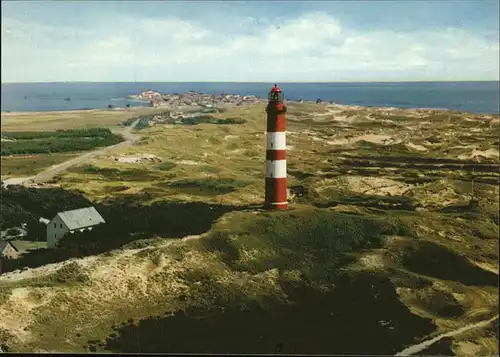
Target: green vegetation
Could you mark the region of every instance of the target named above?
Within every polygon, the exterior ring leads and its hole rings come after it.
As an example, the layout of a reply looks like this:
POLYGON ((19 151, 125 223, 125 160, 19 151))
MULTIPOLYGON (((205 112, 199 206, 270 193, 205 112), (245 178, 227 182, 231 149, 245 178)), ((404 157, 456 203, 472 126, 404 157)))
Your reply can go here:
MULTIPOLYGON (((320 197, 315 197, 312 195, 305 196, 304 202, 308 201, 312 204, 318 207, 328 207, 341 204, 365 207, 370 207, 389 210, 405 210, 414 211, 419 206, 418 202, 410 197, 400 196, 365 195, 340 194, 334 190, 325 190, 320 197)), ((292 187, 294 191, 301 188, 296 187, 292 187)))
POLYGON ((163 244, 167 241, 167 239, 161 238, 144 238, 146 239, 141 239, 135 240, 122 246, 121 249, 137 249, 148 248, 163 244))
POLYGON ((140 130, 148 127, 149 126, 149 122, 150 118, 148 117, 140 117, 139 120, 134 129, 136 130, 140 130))
POLYGON ((89 277, 83 270, 76 262, 72 262, 63 266, 54 273, 52 278, 56 283, 63 284, 76 284, 85 283, 89 281, 89 277))
MULTIPOLYGON (((38 223, 39 217, 52 218, 59 212, 93 205, 90 201, 83 197, 79 192, 73 191, 68 192, 60 188, 37 189, 33 188, 28 188, 18 185, 14 185, 7 188, 2 186, 1 190, 2 204, 0 205, 1 215, 0 225, 1 229, 20 226, 24 222, 35 225, 35 227, 42 226, 42 232, 32 227, 28 227, 28 235, 33 234, 43 233, 42 239, 45 239, 45 225, 38 223)), ((35 241, 40 239, 31 239, 35 241)))
MULTIPOLYGON (((399 302, 394 288, 388 279, 379 274, 349 272, 345 267, 354 261, 348 254, 354 250, 379 247, 383 234, 409 234, 406 224, 394 218, 383 220, 373 216, 358 217, 325 210, 301 207, 287 212, 252 214, 245 212, 231 213, 215 224, 208 236, 182 252, 176 251, 174 256, 185 269, 180 274, 190 289, 176 300, 184 308, 170 316, 155 315, 141 320, 120 324, 107 339, 91 341, 92 349, 137 352, 172 352, 181 350, 197 353, 233 352, 264 353, 275 351, 277 347, 288 353, 323 353, 336 350, 343 354, 359 354, 368 349, 360 345, 355 331, 362 328, 377 337, 367 342, 371 351, 392 354, 400 349, 402 344, 412 343, 414 336, 423 336, 433 331, 434 327, 430 321, 411 314, 407 307, 399 302), (186 266, 186 257, 206 251, 210 253, 196 265, 186 266), (396 315, 399 329, 388 328, 380 324, 380 320, 393 321, 396 315), (190 331, 190 338, 195 338, 198 344, 190 346, 180 331, 190 331), (164 332, 164 338, 154 334, 155 330, 164 332), (140 339, 141 345, 133 343, 134 339, 140 339), (286 320, 287 328, 283 334, 283 324, 286 320), (310 341, 315 338, 316 343, 311 346, 310 341), (236 321, 245 321, 244 327, 236 321)), ((171 246, 162 250, 156 250, 140 256, 153 260, 162 260, 151 253, 171 255, 171 246)))
POLYGON ((27 287, 38 288, 62 286, 71 286, 79 284, 84 284, 89 281, 89 277, 87 274, 79 264, 75 262, 66 264, 51 274, 39 277, 28 278, 17 282, 0 282, 0 303, 5 302, 13 288, 18 288, 27 287))
MULTIPOLYGON (((391 355, 416 342, 489 317, 498 312, 498 200, 496 148, 491 149, 481 157, 464 160, 496 140, 494 123, 471 120, 469 114, 428 113, 429 124, 412 111, 361 109, 329 114, 325 105, 290 105, 288 111, 302 116, 288 121, 290 210, 283 212, 260 211, 263 199, 265 104, 228 109, 223 115, 201 117, 201 122, 242 117, 246 125, 155 126, 145 130, 148 139, 141 142, 141 150, 173 161, 159 164, 125 165, 104 158, 70 171, 59 183, 77 189, 101 202, 83 202, 70 194, 41 189, 8 197, 8 220, 22 223, 27 215, 50 217, 53 210, 94 205, 107 222, 91 231, 64 237, 58 250, 39 249, 24 253, 16 266, 8 264, 7 271, 59 262, 75 257, 96 256, 80 261, 85 271, 61 271, 50 283, 58 288, 36 288, 40 282, 16 281, 4 289, 23 286, 45 303, 28 311, 20 291, 0 296, 7 304, 0 306, 7 332, 18 332, 26 326, 32 339, 19 340, 0 331, 5 343, 17 351, 45 351, 188 352, 204 354, 212 352, 358 354, 374 353, 391 355), (393 145, 365 136, 368 141, 356 141, 358 135, 383 135, 392 139, 393 145), (349 135, 355 140, 346 146, 336 140, 349 135), (472 180, 474 176, 474 200, 470 199, 472 180), (72 310, 72 314, 56 314, 52 312, 72 310), (391 126, 378 120, 395 120, 391 126), (360 344, 361 335, 372 337, 360 344), (474 128, 474 136, 463 135, 474 128), (86 271, 93 281, 88 285, 86 271), (176 167, 174 161, 187 162, 176 167)), ((499 352, 493 331, 476 336, 483 349, 474 355, 494 355, 499 352)), ((446 346, 446 354, 471 355, 453 337, 446 346)), ((129 155, 132 148, 124 148, 113 155, 129 155)))
POLYGON ((175 163, 167 161, 164 161, 158 165, 157 168, 162 171, 168 171, 176 167, 177 165, 175 163))
MULTIPOLYGON (((430 287, 438 269, 434 265, 432 274, 418 269, 417 277, 405 259, 415 253, 406 247, 394 248, 394 253, 401 252, 401 260, 393 260, 394 269, 407 268, 411 271, 393 270, 389 281, 382 268, 375 273, 351 271, 349 267, 356 264, 358 252, 378 250, 383 247, 386 236, 406 237, 411 241, 416 241, 415 223, 426 221, 425 217, 413 212, 384 211, 366 215, 355 215, 304 206, 294 207, 285 212, 232 212, 216 222, 207 236, 190 244, 165 245, 166 239, 150 238, 156 234, 173 236, 165 231, 180 228, 182 217, 191 216, 206 218, 210 208, 195 212, 188 205, 168 207, 164 204, 149 208, 116 202, 112 211, 99 207, 108 223, 90 233, 75 234, 63 240, 59 260, 65 260, 72 256, 92 255, 118 248, 141 249, 131 261, 160 268, 158 273, 148 273, 148 285, 161 286, 171 281, 170 268, 186 288, 180 296, 172 295, 169 288, 155 296, 152 289, 144 302, 132 275, 121 285, 135 297, 134 304, 115 303, 107 308, 106 317, 77 330, 88 340, 85 349, 121 352, 175 352, 180 350, 205 353, 236 348, 240 351, 264 353, 281 341, 289 352, 306 352, 305 342, 316 336, 330 336, 317 341, 315 352, 339 351, 343 353, 363 353, 367 347, 361 347, 355 338, 346 340, 346 331, 353 335, 361 328, 378 337, 369 346, 370 350, 390 354, 434 331, 435 327, 429 319, 414 315, 400 301, 393 284, 404 273, 411 289, 416 286, 414 279, 423 281, 421 292, 413 305, 442 317, 463 316, 466 308, 447 291, 430 287), (264 325, 267 338, 250 345, 244 342, 250 334, 262 333, 264 325), (182 336, 181 331, 190 331, 200 347, 193 349, 182 336), (388 329, 381 321, 398 321, 399 329, 388 329), (277 321, 286 321, 290 328, 282 336, 277 321), (228 336, 226 329, 231 329, 231 345, 215 336, 228 336), (245 329, 235 330, 236 321, 246 320, 245 329), (151 331, 162 330, 170 338, 160 338, 151 331), (173 308, 177 312, 169 318, 161 315, 173 308), (140 338, 142 348, 133 342, 140 338), (132 231, 146 234, 125 234, 132 231), (214 324, 211 331, 207 324, 214 324), (320 321, 321 329, 315 328, 320 321)), ((75 296, 51 301, 51 306, 39 310, 33 331, 57 331, 58 337, 36 341, 38 348, 74 350, 75 336, 70 333, 85 317, 96 313, 86 300, 75 296), (69 319, 53 318, 49 328, 45 320, 59 304, 70 304, 79 313, 69 319), (68 342, 61 345, 61 335, 68 342)), ((68 291, 72 284, 85 285, 89 276, 75 266, 70 266, 47 278, 16 283, 29 287, 64 286, 68 291)), ((431 254, 426 264, 436 261, 437 255, 431 254)), ((466 277, 473 270, 469 270, 459 273, 466 277)), ((38 251, 38 256, 55 253, 38 251)), ((0 298, 7 299, 9 289, 0 298)), ((181 237, 191 232, 178 232, 181 237)), ((120 250, 109 254, 119 256, 120 250)), ((191 227, 194 221, 187 221, 191 227)))
POLYGON ((102 137, 111 136, 112 134, 110 130, 106 128, 91 128, 89 129, 79 129, 63 130, 39 132, 22 131, 20 132, 2 132, 2 137, 9 139, 20 140, 36 140, 50 138, 75 138, 86 137, 90 138, 97 137, 102 137))
POLYGON ((204 354, 210 353, 293 354, 326 354, 331 350, 343 355, 358 355, 370 351, 377 354, 394 354, 402 344, 408 343, 416 336, 422 336, 434 330, 431 322, 411 314, 404 305, 397 302, 397 297, 387 280, 375 275, 345 276, 337 280, 337 289, 333 292, 303 286, 295 287, 282 283, 286 290, 288 302, 269 296, 253 296, 252 292, 264 286, 263 278, 252 277, 245 280, 253 289, 244 288, 246 296, 230 289, 224 296, 221 291, 224 285, 206 277, 202 279, 196 279, 197 295, 205 298, 210 305, 225 307, 208 309, 201 307, 190 307, 169 316, 154 316, 138 321, 124 322, 104 341, 89 341, 89 350, 106 350, 116 352, 152 353, 185 352, 204 354), (394 331, 380 325, 379 321, 393 321, 396 317, 400 328, 394 331), (369 342, 359 343, 359 330, 370 332, 369 342), (373 298, 374 293, 381 298, 373 298), (190 331, 189 335, 180 331, 190 331), (192 344, 192 338, 198 342, 192 344))
POLYGON ((92 128, 90 129, 81 129, 63 130, 51 132, 3 132, 2 136, 12 141, 3 141, 1 149, 1 156, 9 155, 41 153, 66 152, 84 151, 99 147, 114 145, 123 141, 122 137, 112 133, 108 128, 92 128))
POLYGON ((494 223, 490 221, 491 222, 485 222, 474 229, 472 233, 477 237, 481 239, 490 239, 492 240, 499 239, 500 233, 498 222, 494 223))
POLYGON ((411 234, 408 228, 399 219, 388 217, 382 219, 375 216, 361 216, 338 213, 329 210, 315 209, 293 210, 281 213, 266 213, 252 219, 239 212, 232 221, 240 223, 227 230, 223 229, 213 233, 203 240, 209 249, 220 252, 224 261, 235 269, 249 271, 256 273, 274 268, 290 270, 297 270, 307 275, 306 280, 328 280, 334 277, 335 266, 342 262, 342 254, 350 250, 379 245, 382 235, 411 234), (302 259, 296 259, 292 257, 301 255, 302 259))
POLYGON ((136 120, 140 118, 146 117, 148 116, 141 116, 137 117, 133 117, 126 120, 119 124, 122 126, 127 127, 132 125, 136 120))
POLYGON ((430 241, 421 241, 416 244, 408 245, 402 254, 402 265, 409 270, 421 274, 446 280, 457 281, 465 285, 490 286, 498 286, 498 275, 484 270, 478 267, 473 265, 465 258, 456 254, 448 248, 430 241))
POLYGON ((199 169, 200 172, 209 173, 218 173, 222 171, 222 169, 217 167, 206 165, 202 165, 204 166, 200 166, 199 169))
POLYGON ((444 290, 437 289, 435 286, 430 285, 420 289, 417 293, 417 298, 419 302, 419 307, 429 311, 433 311, 438 316, 445 318, 454 318, 462 316, 465 311, 464 307, 458 302, 451 292, 444 290))
POLYGON ((13 157, 5 156, 1 156, 1 165, 2 177, 25 177, 35 175, 47 168, 51 166, 56 165, 76 157, 79 154, 73 153, 56 153, 52 154, 44 154, 33 156, 24 157, 14 156, 13 157))
POLYGON ((98 175, 103 179, 110 181, 148 181, 154 179, 153 173, 145 170, 136 168, 126 169, 121 170, 117 168, 99 167, 91 164, 86 164, 72 169, 72 172, 83 174, 87 174, 98 175))
MULTIPOLYGON (((6 272, 25 267, 36 267, 42 265, 66 260, 70 258, 104 253, 138 240, 161 236, 176 237, 202 233, 209 229, 214 220, 223 214, 236 209, 236 207, 219 205, 209 205, 201 203, 158 202, 149 206, 141 206, 136 204, 144 197, 134 196, 100 204, 90 202, 77 192, 70 192, 55 188, 37 189, 31 189, 20 186, 10 186, 2 191, 2 218, 1 223, 3 229, 18 226, 23 222, 28 222, 28 236, 25 240, 45 240, 46 234, 46 226, 38 221, 39 216, 52 218, 57 212, 91 206, 95 206, 105 220, 107 224, 99 225, 89 232, 78 232, 64 237, 61 241, 61 245, 58 250, 44 249, 38 249, 25 252, 21 258, 6 262, 5 266, 6 272), (198 217, 195 221, 184 219, 187 217, 198 217)), ((28 244, 21 248, 27 248, 28 244)))
POLYGON ((12 240, 11 243, 22 253, 30 250, 34 250, 47 248, 47 243, 44 241, 37 241, 17 240, 12 240))
POLYGON ((196 194, 223 194, 232 192, 240 188, 247 186, 249 183, 245 181, 228 178, 209 178, 205 179, 183 179, 166 184, 173 188, 187 190, 191 193, 196 194))
POLYGON ((0 230, 7 229, 7 228, 20 226, 23 223, 28 221, 36 222, 37 219, 35 214, 25 210, 22 206, 17 203, 3 197, 2 195, 2 203, 0 206, 0 213, 2 218, 0 221, 0 230))
MULTIPOLYGON (((201 114, 201 115, 179 119, 180 124, 186 125, 211 124, 217 124, 221 125, 228 124, 242 124, 246 122, 246 120, 239 118, 230 118, 220 119, 208 114, 201 114)), ((139 130, 148 127, 150 120, 157 115, 163 117, 169 117, 171 113, 167 112, 157 113, 159 114, 148 115, 144 115, 134 118, 127 119, 119 125, 125 126, 129 126, 139 118, 139 122, 134 129, 139 130)), ((214 111, 205 111, 205 113, 210 113, 214 111)), ((195 112, 199 112, 197 109, 195 112)))
POLYGON ((186 125, 209 124, 242 124, 246 122, 246 120, 238 118, 233 118, 219 119, 214 117, 210 115, 201 115, 194 117, 181 119, 181 123, 186 125))

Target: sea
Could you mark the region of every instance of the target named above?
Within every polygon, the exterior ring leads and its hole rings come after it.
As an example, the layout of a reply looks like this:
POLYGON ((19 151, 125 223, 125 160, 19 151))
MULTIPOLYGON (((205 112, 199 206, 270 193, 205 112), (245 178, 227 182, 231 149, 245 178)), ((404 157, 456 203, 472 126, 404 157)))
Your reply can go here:
MULTIPOLYGON (((496 114, 500 113, 500 83, 496 81, 484 81, 480 82, 420 82, 320 83, 278 83, 282 89, 287 100, 315 101, 319 98, 323 101, 332 101, 338 104, 381 107, 416 108, 432 108, 456 110, 475 113, 496 114)), ((212 94, 227 94, 254 95, 265 98, 274 83, 208 82, 63 82, 57 83, 1 83, 1 112, 56 111, 90 109, 107 109, 110 105, 115 108, 150 106, 149 102, 126 99, 129 94, 136 94, 146 90, 153 90, 163 93, 183 93, 189 91, 212 94)))

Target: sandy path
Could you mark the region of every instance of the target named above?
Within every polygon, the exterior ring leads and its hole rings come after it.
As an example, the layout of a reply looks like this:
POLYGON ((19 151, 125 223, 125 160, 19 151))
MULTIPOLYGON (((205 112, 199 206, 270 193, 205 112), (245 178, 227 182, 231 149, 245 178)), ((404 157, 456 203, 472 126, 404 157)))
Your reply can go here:
POLYGON ((440 335, 436 337, 411 346, 396 354, 395 356, 406 356, 418 353, 425 349, 429 347, 443 338, 447 337, 451 337, 462 333, 472 329, 485 326, 489 324, 499 318, 499 315, 496 316, 488 320, 473 324, 470 324, 456 330, 445 333, 440 335))
POLYGON ((138 119, 129 127, 124 130, 111 130, 116 134, 120 134, 126 139, 123 142, 110 146, 85 153, 77 157, 56 165, 50 167, 35 176, 23 178, 11 178, 4 181, 5 186, 18 184, 33 183, 39 183, 50 180, 57 174, 75 165, 80 164, 91 158, 104 154, 112 149, 128 145, 136 141, 139 138, 133 134, 132 131, 140 120, 138 119))
MULTIPOLYGON (((55 272, 59 269, 68 264, 75 262, 84 268, 90 268, 95 266, 95 264, 101 264, 101 269, 105 268, 106 263, 99 262, 98 259, 102 254, 90 256, 80 258, 73 258, 60 262, 52 263, 33 268, 28 268, 24 270, 18 270, 4 273, 0 277, 0 282, 15 282, 36 277, 38 278, 43 277, 55 272)), ((107 259, 107 261, 112 260, 120 259, 128 256, 132 256, 143 250, 156 248, 159 249, 166 247, 173 244, 179 244, 179 242, 185 242, 202 238, 204 234, 192 235, 184 237, 180 239, 173 239, 163 244, 156 246, 148 246, 143 248, 131 249, 126 249, 117 253, 112 257, 107 259)))

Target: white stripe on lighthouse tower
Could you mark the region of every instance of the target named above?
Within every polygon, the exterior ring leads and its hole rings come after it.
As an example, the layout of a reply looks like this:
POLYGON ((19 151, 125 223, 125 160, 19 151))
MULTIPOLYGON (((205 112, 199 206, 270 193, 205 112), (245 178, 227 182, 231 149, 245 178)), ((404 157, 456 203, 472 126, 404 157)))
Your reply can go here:
POLYGON ((266 163, 266 177, 269 178, 286 178, 286 160, 267 160, 266 163))
POLYGON ((284 132, 267 132, 267 150, 286 150, 286 133, 284 132))
MULTIPOLYGON (((286 160, 266 160, 266 178, 286 178, 286 160)), ((286 150, 286 132, 267 132, 267 150, 272 151, 282 151, 286 150)))

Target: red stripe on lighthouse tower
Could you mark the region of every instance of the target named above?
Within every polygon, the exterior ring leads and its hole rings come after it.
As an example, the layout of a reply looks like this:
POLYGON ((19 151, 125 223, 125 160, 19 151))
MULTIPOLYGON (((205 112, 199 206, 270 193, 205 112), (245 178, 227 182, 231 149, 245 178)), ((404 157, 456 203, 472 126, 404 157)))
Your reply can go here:
POLYGON ((276 84, 269 94, 269 102, 266 109, 267 113, 267 136, 266 161, 265 207, 269 209, 288 209, 287 196, 286 167, 286 136, 285 132, 286 126, 285 122, 286 120, 285 116, 286 108, 283 103, 283 94, 276 84))

